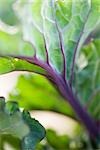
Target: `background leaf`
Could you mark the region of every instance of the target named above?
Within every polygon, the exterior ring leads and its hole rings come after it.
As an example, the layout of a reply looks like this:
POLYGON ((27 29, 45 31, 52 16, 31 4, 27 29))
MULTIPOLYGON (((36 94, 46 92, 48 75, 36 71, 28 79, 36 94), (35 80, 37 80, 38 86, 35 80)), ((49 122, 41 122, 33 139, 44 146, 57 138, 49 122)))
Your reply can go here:
POLYGON ((12 7, 13 3, 17 0, 0 0, 0 19, 7 24, 12 26, 17 24, 18 23, 18 19, 16 15, 15 14, 14 10, 13 9, 13 5, 12 7))
POLYGON ((73 118, 75 117, 72 109, 69 105, 69 104, 64 101, 64 100, 59 94, 56 90, 44 77, 37 75, 27 74, 29 75, 21 75, 18 79, 18 81, 15 88, 11 92, 9 98, 9 100, 16 101, 19 103, 20 107, 24 107, 25 109, 32 110, 50 110, 58 112, 69 116, 73 118), (30 90, 27 90, 28 89, 30 90))
POLYGON ((100 118, 100 100, 99 102, 100 96, 100 58, 100 40, 95 40, 97 41, 94 41, 88 45, 84 47, 80 53, 79 59, 77 60, 77 64, 78 68, 76 70, 76 80, 75 78, 76 83, 75 88, 79 97, 79 98, 81 102, 91 113, 94 118, 99 120, 100 118))

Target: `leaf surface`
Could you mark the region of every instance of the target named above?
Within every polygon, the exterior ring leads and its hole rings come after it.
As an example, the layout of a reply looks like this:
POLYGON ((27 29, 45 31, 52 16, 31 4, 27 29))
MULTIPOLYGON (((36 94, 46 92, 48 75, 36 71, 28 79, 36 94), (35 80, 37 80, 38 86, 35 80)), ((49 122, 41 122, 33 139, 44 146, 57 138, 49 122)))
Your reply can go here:
POLYGON ((0 52, 1 54, 8 55, 12 54, 22 56, 22 55, 27 56, 27 55, 32 57, 34 54, 38 60, 42 60, 43 62, 48 64, 61 75, 62 73, 67 80, 72 80, 74 69, 76 54, 78 58, 78 55, 79 51, 83 44, 86 43, 89 36, 95 37, 95 30, 97 26, 99 27, 100 22, 100 18, 99 9, 100 1, 98 0, 80 0, 82 1, 74 0, 66 0, 68 1, 60 0, 43 0, 45 1, 39 0, 30 1, 26 0, 19 0, 14 4, 14 8, 19 20, 20 20, 20 27, 22 28, 17 27, 23 32, 23 39, 28 42, 32 44, 33 48, 33 51, 31 46, 27 44, 19 37, 16 34, 12 35, 0 32, 0 41, 1 45, 0 52), (6 42, 8 46, 4 46, 6 42), (27 46, 24 45, 26 44, 27 46))
POLYGON ((61 72, 65 71, 65 75, 68 80, 71 76, 73 67, 74 58, 76 54, 76 51, 80 51, 79 50, 86 40, 88 36, 92 33, 97 25, 99 25, 100 21, 99 7, 100 3, 99 0, 94 1, 92 0, 84 0, 80 1, 76 0, 69 0, 65 1, 61 0, 54 1, 56 0, 34 0, 34 2, 30 2, 26 0, 25 1, 21 0, 18 0, 16 4, 16 11, 20 20, 22 25, 23 35, 25 40, 31 42, 34 46, 36 53, 37 58, 44 61, 48 61, 48 63, 59 73, 63 73, 61 72), (64 71, 64 67, 65 65, 65 69, 64 71))

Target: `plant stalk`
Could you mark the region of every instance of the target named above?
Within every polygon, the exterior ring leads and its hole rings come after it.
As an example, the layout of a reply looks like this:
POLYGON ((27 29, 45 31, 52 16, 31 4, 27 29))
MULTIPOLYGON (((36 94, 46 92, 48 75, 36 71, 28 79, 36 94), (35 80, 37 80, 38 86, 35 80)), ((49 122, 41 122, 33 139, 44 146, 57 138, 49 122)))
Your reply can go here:
POLYGON ((65 81, 60 74, 56 73, 54 69, 52 67, 45 63, 37 59, 36 57, 32 58, 25 57, 21 56, 23 57, 16 57, 22 59, 23 59, 33 64, 35 64, 43 68, 47 71, 48 75, 49 75, 57 87, 59 91, 66 101, 70 102, 69 103, 72 107, 79 118, 86 128, 90 135, 93 139, 97 139, 100 136, 99 129, 98 129, 96 124, 88 113, 81 105, 79 101, 73 92, 72 89, 68 83, 66 82, 65 81))
POLYGON ((90 135, 93 139, 97 139, 98 136, 99 138, 99 131, 96 125, 96 124, 88 113, 81 105, 79 101, 75 95, 74 94, 72 90, 68 84, 64 84, 66 83, 62 80, 64 79, 58 78, 61 80, 58 80, 58 86, 59 90, 62 95, 69 103, 72 107, 79 118, 84 125, 87 129, 90 135))

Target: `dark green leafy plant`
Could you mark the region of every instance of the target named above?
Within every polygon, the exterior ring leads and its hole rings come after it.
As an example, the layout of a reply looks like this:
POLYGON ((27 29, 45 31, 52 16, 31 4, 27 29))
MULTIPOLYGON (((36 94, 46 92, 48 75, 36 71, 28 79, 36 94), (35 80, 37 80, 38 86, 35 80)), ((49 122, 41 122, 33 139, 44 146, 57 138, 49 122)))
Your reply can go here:
POLYGON ((41 124, 36 120, 31 118, 29 113, 28 112, 24 110, 23 112, 20 111, 18 106, 16 102, 9 102, 5 103, 5 99, 4 98, 0 98, 0 137, 1 139, 2 135, 11 135, 16 137, 20 139, 21 141, 21 149, 24 150, 34 149, 37 143, 44 138, 45 134, 45 130, 41 124))
POLYGON ((87 130, 89 134, 90 139, 94 142, 98 143, 100 134, 99 129, 100 125, 99 118, 99 108, 94 107, 94 104, 90 103, 91 99, 95 99, 95 107, 99 98, 100 80, 98 71, 100 67, 100 63, 99 59, 100 55, 99 47, 100 41, 98 40, 93 43, 88 47, 81 49, 83 45, 84 45, 90 42, 94 39, 99 37, 96 31, 100 31, 99 27, 100 23, 100 14, 99 10, 100 2, 99 0, 80 0, 82 1, 74 0, 36 0, 32 1, 24 0, 18 0, 14 5, 14 9, 19 20, 19 33, 12 35, 3 31, 0 32, 0 39, 1 49, 0 47, 1 60, 0 59, 1 65, 0 70, 1 74, 4 73, 16 70, 25 70, 37 73, 42 75, 46 77, 58 90, 61 95, 71 106, 75 112, 77 117, 83 124, 87 130), (86 62, 83 66, 80 60, 82 59, 86 62), (9 43, 7 48, 5 45, 6 42, 9 43), (86 84, 87 89, 83 88, 86 84), (21 37, 23 37, 24 41, 23 43, 21 37), (95 42, 98 49, 95 48, 95 42), (6 63, 8 67, 4 67, 6 63), (20 35, 20 38, 16 37, 20 35), (15 44, 12 44, 14 40, 15 44), (89 52, 93 50, 95 52, 89 52), (94 74, 91 73, 94 72, 94 74))

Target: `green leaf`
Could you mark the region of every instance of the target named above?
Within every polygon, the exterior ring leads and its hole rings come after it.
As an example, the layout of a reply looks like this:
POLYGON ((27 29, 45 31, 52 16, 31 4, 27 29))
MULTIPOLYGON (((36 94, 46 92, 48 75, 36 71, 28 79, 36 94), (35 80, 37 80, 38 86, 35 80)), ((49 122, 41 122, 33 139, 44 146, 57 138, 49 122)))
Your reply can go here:
POLYGON ((20 20, 22 25, 23 35, 25 40, 31 42, 34 46, 36 51, 36 55, 38 59, 40 59, 44 61, 46 61, 46 55, 48 51, 49 63, 56 71, 61 73, 63 70, 63 65, 66 65, 66 73, 67 79, 69 79, 71 75, 71 69, 73 64, 72 63, 75 52, 75 51, 79 50, 86 40, 89 35, 94 31, 96 26, 99 25, 100 21, 99 9, 100 1, 98 0, 80 0, 82 1, 74 0, 69 0, 65 1, 61 0, 43 0, 45 1, 39 0, 34 0, 34 2, 28 2, 28 0, 19 0, 16 4, 16 11, 20 20), (65 58, 65 63, 64 61, 65 58))
POLYGON ((6 104, 4 98, 0 98, 0 136, 5 135, 3 134, 8 134, 16 137, 20 139, 21 141, 21 146, 22 150, 33 150, 38 142, 42 140, 44 138, 45 134, 45 130, 41 124, 36 120, 31 118, 29 113, 28 112, 24 110, 23 112, 20 111, 16 102, 7 102, 6 104))
POLYGON ((64 101, 64 100, 56 90, 48 81, 48 80, 41 76, 37 75, 33 75, 27 74, 29 75, 21 75, 19 78, 15 88, 11 91, 10 95, 9 100, 16 101, 19 103, 20 107, 24 107, 25 109, 32 110, 34 109, 39 110, 50 110, 64 114, 69 116, 73 118, 75 117, 72 109, 67 102, 64 101), (30 90, 27 90, 28 89, 30 90))
POLYGON ((46 72, 46 71, 40 67, 36 65, 29 63, 26 61, 20 59, 14 58, 16 59, 12 58, 8 57, 9 58, 5 57, 7 58, 1 57, 0 58, 0 74, 9 73, 7 72, 16 71, 25 71, 34 72, 40 74, 44 74, 45 76, 46 72))
POLYGON ((23 38, 26 42, 27 41, 33 45, 34 49, 32 52, 29 47, 27 51, 18 45, 22 45, 23 41, 19 40, 19 38, 16 39, 16 35, 10 36, 12 35, 3 35, 6 37, 2 37, 2 34, 7 34, 5 33, 1 33, 0 37, 1 45, 0 54, 4 53, 6 55, 14 54, 15 55, 22 55, 26 56, 28 52, 28 56, 33 56, 35 51, 35 56, 39 59, 37 60, 41 60, 45 63, 48 62, 48 64, 52 66, 53 69, 60 73, 64 72, 65 78, 69 80, 71 77, 73 69, 74 63, 74 57, 76 54, 76 50, 78 53, 81 47, 89 36, 94 33, 97 26, 99 26, 100 22, 99 8, 100 2, 99 0, 80 0, 82 1, 74 0, 69 0, 65 1, 61 0, 34 0, 34 2, 31 2, 27 0, 19 0, 14 4, 14 8, 18 17, 20 21, 21 28, 23 33, 23 38), (16 41, 14 45, 12 41, 16 41), (8 46, 4 46, 6 42, 8 46))
POLYGON ((5 31, 0 30, 0 54, 3 55, 8 55, 6 54, 11 55, 15 55, 19 56, 17 55, 29 56, 33 56, 34 54, 34 50, 32 46, 32 45, 27 42, 25 42, 22 38, 22 36, 20 32, 16 32, 12 34, 13 33, 8 33, 5 31))
POLYGON ((47 130, 47 134, 46 138, 48 142, 55 150, 59 150, 64 149, 62 150, 71 149, 69 147, 71 140, 71 138, 66 135, 56 135, 58 134, 54 131, 50 129, 47 130))
POLYGON ((78 60, 77 61, 77 67, 78 67, 76 71, 76 76, 75 87, 77 91, 79 98, 80 99, 82 104, 85 105, 92 114, 92 117, 93 115, 95 119, 100 119, 100 86, 100 72, 99 74, 100 66, 100 40, 96 40, 91 43, 83 48, 81 52, 78 60))
MULTIPOLYGON (((6 54, 13 55, 21 56, 21 55, 25 56, 29 56, 27 57, 34 55, 34 51, 32 46, 30 46, 32 45, 24 41, 23 40, 21 35, 22 34, 18 32, 14 34, 7 33, 2 31, 0 31, 0 51, 1 55, 5 56, 6 54)), ((8 58, 0 57, 0 74, 6 73, 8 72, 21 70, 24 71, 29 71, 38 73, 43 74, 47 73, 46 72, 45 70, 38 66, 33 64, 33 65, 27 62, 20 59, 9 58, 8 56, 8 58)))
POLYGON ((5 134, 1 136, 0 139, 0 150, 6 150, 8 147, 8 145, 6 149, 6 146, 4 145, 8 144, 11 148, 8 149, 19 150, 20 150, 20 140, 19 139, 15 137, 10 135, 5 135, 5 134))

